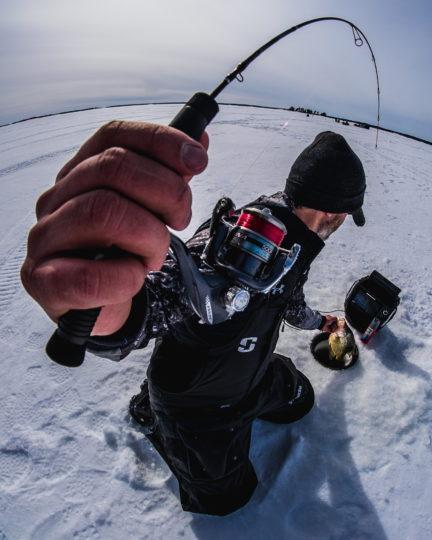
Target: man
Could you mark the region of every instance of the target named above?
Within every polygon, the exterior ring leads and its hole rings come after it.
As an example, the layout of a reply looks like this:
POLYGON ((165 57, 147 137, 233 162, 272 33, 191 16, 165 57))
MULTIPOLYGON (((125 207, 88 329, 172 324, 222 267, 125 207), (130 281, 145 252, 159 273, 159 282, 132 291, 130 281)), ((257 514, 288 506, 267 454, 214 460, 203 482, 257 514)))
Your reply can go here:
MULTIPOLYGON (((175 262, 168 258, 160 271, 147 275, 147 269, 156 270, 161 264, 162 250, 156 240, 163 237, 160 221, 184 227, 184 219, 176 221, 170 197, 164 213, 157 182, 167 178, 175 182, 206 167, 198 144, 185 140, 186 136, 165 128, 159 134, 162 138, 149 137, 150 147, 138 149, 149 153, 152 159, 131 155, 129 150, 104 150, 111 141, 122 147, 132 144, 129 126, 116 125, 116 131, 90 139, 60 174, 60 186, 43 195, 38 205, 39 223, 30 234, 28 259, 23 268, 23 283, 54 319, 70 308, 105 306, 97 322, 90 349, 101 355, 119 359, 135 348, 146 346, 151 338, 158 337, 142 392, 131 400, 131 415, 147 427, 148 436, 169 465, 179 482, 182 506, 187 511, 224 515, 244 505, 250 498, 257 484, 256 474, 248 457, 252 422, 257 418, 279 423, 290 423, 304 416, 313 406, 314 396, 311 384, 289 359, 274 353, 280 325, 284 320, 300 328, 332 331, 336 318, 311 310, 304 301, 303 288, 311 263, 324 246, 323 240, 339 227, 350 212, 358 226, 364 223, 362 207, 365 188, 365 178, 361 162, 341 136, 330 132, 321 133, 299 156, 292 167, 284 191, 269 197, 262 196, 252 205, 267 208, 284 223, 288 231, 281 247, 289 247, 295 242, 301 245, 300 256, 290 271, 268 294, 254 294, 248 307, 225 322, 213 326, 201 324, 191 308, 175 262), (64 251, 87 247, 102 247, 114 243, 141 258, 124 256, 121 260, 90 262, 64 257, 64 251), (64 293, 59 285, 65 277, 72 276, 71 266, 82 270, 86 278, 64 293), (192 145, 195 171, 179 160, 175 152, 182 143, 192 145), (146 237, 137 241, 131 227, 144 217, 146 237), (149 190, 144 196, 134 185, 138 181, 136 169, 141 166, 141 176, 149 190), (71 222, 73 226, 58 241, 53 231, 71 222), (163 148, 171 136, 177 148, 170 152, 163 148), (148 278, 139 291, 133 290, 143 273, 148 278), (132 275, 125 284, 122 264, 130 268, 132 275), (112 186, 128 199, 105 193, 112 186), (99 225, 101 218, 108 230, 104 238, 99 225), (91 283, 90 273, 99 276, 91 283), (98 230, 87 230, 90 223, 98 230), (95 153, 100 166, 95 166, 95 153), (103 210, 108 202, 110 211, 103 210)), ((205 224, 187 245, 198 262, 209 233, 205 224)), ((184 218, 191 201, 178 208, 184 218)))

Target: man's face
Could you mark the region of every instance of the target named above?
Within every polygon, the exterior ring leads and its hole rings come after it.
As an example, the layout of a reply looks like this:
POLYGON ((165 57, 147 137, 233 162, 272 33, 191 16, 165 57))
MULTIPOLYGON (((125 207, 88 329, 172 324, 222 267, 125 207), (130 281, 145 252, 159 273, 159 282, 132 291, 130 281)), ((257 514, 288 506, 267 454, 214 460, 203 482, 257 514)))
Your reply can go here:
POLYGON ((348 214, 344 213, 342 214, 338 214, 326 215, 322 221, 318 229, 317 233, 320 238, 324 241, 334 232, 341 226, 348 214))

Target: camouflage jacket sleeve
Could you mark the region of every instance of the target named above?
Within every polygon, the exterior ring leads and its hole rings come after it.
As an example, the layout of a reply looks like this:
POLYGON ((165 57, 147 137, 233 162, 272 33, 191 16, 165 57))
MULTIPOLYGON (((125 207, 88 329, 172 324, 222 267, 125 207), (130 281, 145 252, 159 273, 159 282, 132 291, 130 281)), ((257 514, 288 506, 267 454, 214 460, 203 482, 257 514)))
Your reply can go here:
POLYGON ((306 302, 303 287, 307 279, 307 271, 303 278, 296 286, 291 297, 284 315, 284 321, 288 324, 297 328, 307 330, 311 330, 318 329, 322 322, 322 316, 320 312, 311 309, 306 302))

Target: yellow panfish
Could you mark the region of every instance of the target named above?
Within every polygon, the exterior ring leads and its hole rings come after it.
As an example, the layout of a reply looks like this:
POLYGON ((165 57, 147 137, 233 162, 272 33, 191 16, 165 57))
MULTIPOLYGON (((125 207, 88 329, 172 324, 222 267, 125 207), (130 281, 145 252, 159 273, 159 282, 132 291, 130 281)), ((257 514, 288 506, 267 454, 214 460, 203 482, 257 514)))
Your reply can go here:
POLYGON ((344 318, 338 318, 338 327, 336 331, 330 334, 329 338, 328 338, 331 355, 338 361, 343 361, 347 354, 350 361, 356 348, 354 336, 351 330, 347 324, 344 318))

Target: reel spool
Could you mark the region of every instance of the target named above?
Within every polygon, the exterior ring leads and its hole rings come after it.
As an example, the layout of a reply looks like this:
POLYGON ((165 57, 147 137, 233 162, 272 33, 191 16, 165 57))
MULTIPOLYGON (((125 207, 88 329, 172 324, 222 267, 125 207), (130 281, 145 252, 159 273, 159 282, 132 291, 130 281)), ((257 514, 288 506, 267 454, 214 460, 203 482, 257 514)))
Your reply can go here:
POLYGON ((280 247, 287 231, 283 223, 273 215, 269 208, 245 208, 234 224, 231 219, 234 211, 234 203, 228 198, 221 198, 215 206, 210 226, 210 235, 201 258, 207 268, 199 268, 186 247, 178 237, 172 235, 170 249, 179 266, 180 273, 192 306, 195 312, 205 324, 218 324, 231 318, 236 312, 243 311, 248 305, 251 294, 262 293, 266 294, 286 275, 295 263, 301 251, 300 244, 294 244, 290 250, 280 247))
POLYGON ((223 252, 220 256, 221 263, 224 269, 229 268, 245 274, 254 279, 259 280, 268 273, 269 266, 275 258, 279 248, 287 232, 283 223, 271 214, 270 209, 247 208, 240 214, 235 225, 229 234, 223 252))

